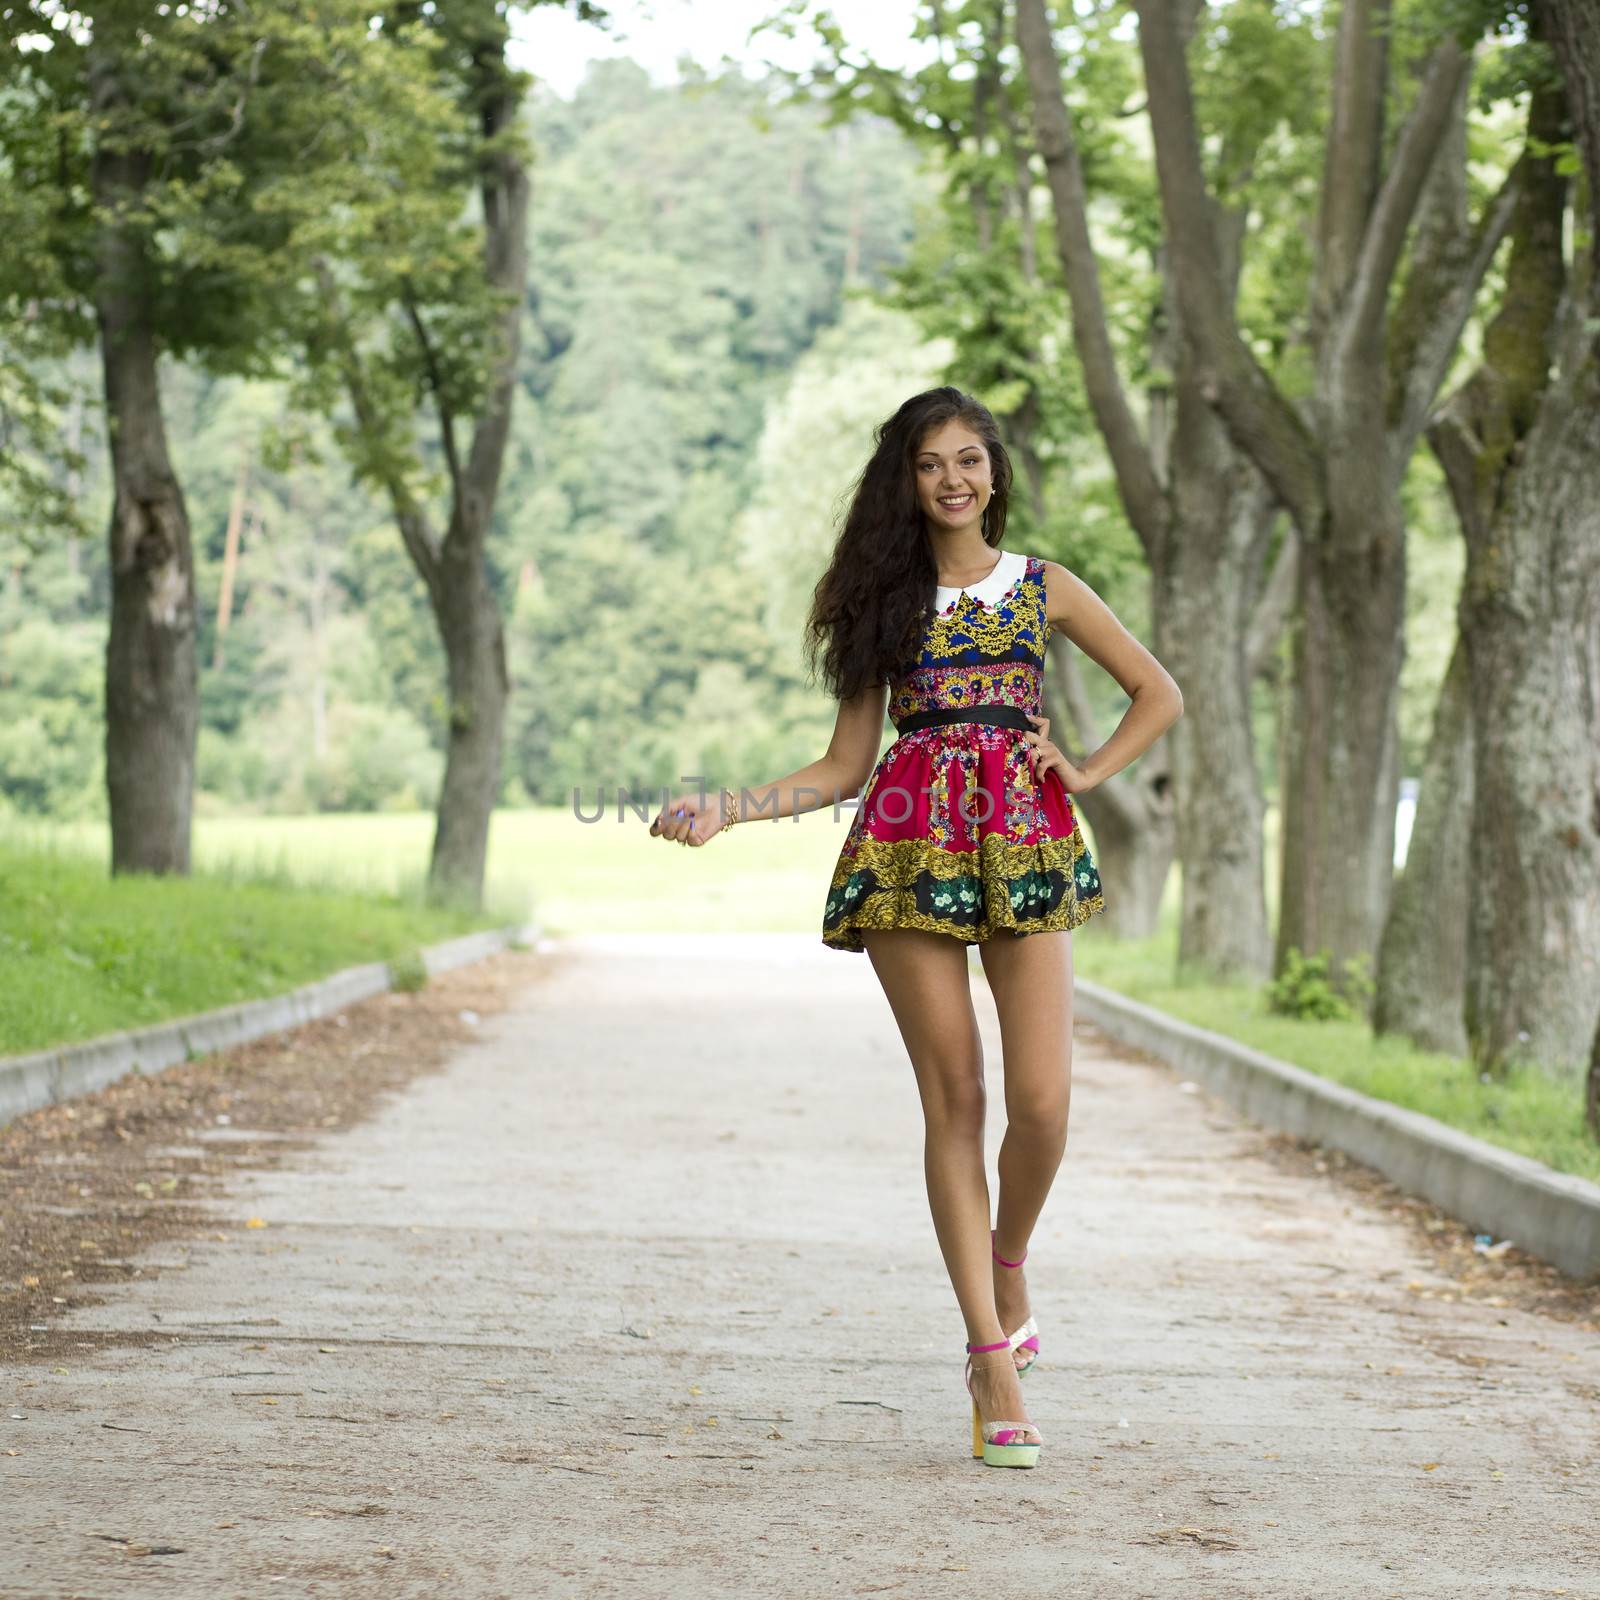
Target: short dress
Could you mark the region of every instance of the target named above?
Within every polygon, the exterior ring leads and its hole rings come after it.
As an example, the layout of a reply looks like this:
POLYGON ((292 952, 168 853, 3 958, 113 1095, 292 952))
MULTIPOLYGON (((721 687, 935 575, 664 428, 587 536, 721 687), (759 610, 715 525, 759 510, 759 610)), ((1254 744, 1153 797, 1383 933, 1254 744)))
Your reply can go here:
MULTIPOLYGON (((972 944, 997 936, 1076 928, 1105 905, 1100 879, 1070 798, 1054 769, 1035 782, 1027 762, 1030 747, 1021 731, 1003 725, 957 722, 904 733, 883 753, 864 787, 830 881, 822 925, 823 944, 844 951, 864 951, 861 930, 907 928, 946 933, 972 944)), ((938 588, 919 659, 907 675, 890 683, 889 717, 896 726, 916 712, 999 702, 1039 714, 1049 626, 1043 561, 1006 551, 988 577, 969 589, 938 588)))

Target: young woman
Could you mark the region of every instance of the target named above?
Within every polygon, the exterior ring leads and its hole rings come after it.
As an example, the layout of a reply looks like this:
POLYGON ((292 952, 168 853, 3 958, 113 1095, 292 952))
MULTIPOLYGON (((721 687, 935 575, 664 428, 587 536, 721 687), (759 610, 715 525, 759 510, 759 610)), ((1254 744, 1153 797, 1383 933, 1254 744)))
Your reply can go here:
POLYGON ((676 797, 651 823, 652 834, 696 847, 741 819, 789 816, 861 795, 834 870, 821 926, 825 945, 869 954, 911 1058, 925 1118, 925 1172, 934 1228, 968 1332, 966 1383, 973 1400, 973 1454, 991 1465, 1034 1466, 1043 1440, 1024 1408, 1019 1381, 1037 1359, 1039 1340, 1020 1266, 1066 1147, 1071 1068, 1071 931, 1106 903, 1070 798, 1128 765, 1178 719, 1183 703, 1177 684, 1089 587, 1058 563, 1001 550, 1012 471, 990 411, 960 390, 946 386, 911 397, 881 426, 811 608, 806 641, 841 709, 826 755, 809 766, 755 789, 676 797), (1133 703, 1102 748, 1075 765, 1052 740, 1040 711, 1046 643, 1056 629, 1116 678, 1133 703), (976 944, 997 1006, 1003 1049, 1007 1130, 998 1155, 999 1197, 993 1229, 984 1159, 985 1089, 981 1043, 968 982, 967 946, 976 944), (886 709, 900 737, 878 759, 886 709))

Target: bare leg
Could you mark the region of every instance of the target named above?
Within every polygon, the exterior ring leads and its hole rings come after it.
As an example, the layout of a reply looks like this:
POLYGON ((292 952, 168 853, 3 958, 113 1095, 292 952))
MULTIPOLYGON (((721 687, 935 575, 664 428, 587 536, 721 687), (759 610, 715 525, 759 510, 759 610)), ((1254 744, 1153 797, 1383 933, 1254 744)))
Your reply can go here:
MULTIPOLYGON (((981 943, 978 948, 997 1005, 1004 1057, 1007 1128, 999 1154, 1000 1189, 993 1249, 1009 1261, 1022 1260, 1066 1149, 1071 1085, 1072 1005, 1071 933, 1050 931, 1018 936, 1001 936, 981 943)), ((1007 1332, 1020 1326, 1030 1310, 1024 1271, 991 1264, 997 1312, 1007 1332)))
MULTIPOLYGON (((990 1199, 984 1167, 983 1135, 986 1100, 981 1043, 971 1000, 965 943, 949 935, 907 929, 863 930, 863 942, 898 1024, 914 1070, 925 1121, 924 1170, 935 1231, 966 1326, 968 1343, 991 1344, 1004 1339, 995 1303, 989 1236, 990 1199)), ((980 1414, 991 1420, 1026 1420, 1015 1369, 1002 1364, 973 1373, 980 1414)))

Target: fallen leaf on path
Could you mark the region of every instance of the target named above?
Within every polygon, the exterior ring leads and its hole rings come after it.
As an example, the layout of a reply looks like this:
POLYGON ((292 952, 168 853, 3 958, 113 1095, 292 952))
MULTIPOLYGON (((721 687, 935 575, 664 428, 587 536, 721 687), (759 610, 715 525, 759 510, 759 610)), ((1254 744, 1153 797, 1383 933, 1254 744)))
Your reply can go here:
POLYGON ((1141 1544, 1191 1544, 1200 1548, 1222 1550, 1237 1550, 1239 1546, 1236 1541, 1225 1536, 1234 1532, 1231 1527, 1211 1530, 1194 1527, 1177 1527, 1155 1530, 1148 1539, 1132 1541, 1141 1544))

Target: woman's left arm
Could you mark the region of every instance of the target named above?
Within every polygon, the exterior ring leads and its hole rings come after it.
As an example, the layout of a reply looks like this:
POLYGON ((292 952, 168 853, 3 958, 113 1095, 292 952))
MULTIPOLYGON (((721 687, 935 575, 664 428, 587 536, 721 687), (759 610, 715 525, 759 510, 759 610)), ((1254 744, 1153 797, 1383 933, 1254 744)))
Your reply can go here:
POLYGON ((1066 636, 1117 681, 1132 702, 1112 734, 1079 768, 1090 788, 1121 770, 1149 748, 1183 713, 1183 696, 1176 681, 1145 646, 1129 632, 1098 594, 1061 564, 1043 560, 1046 579, 1046 612, 1052 630, 1066 636))

